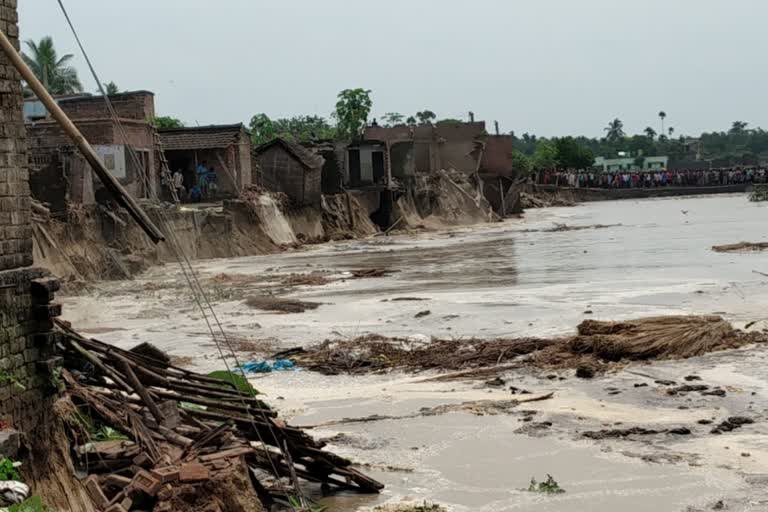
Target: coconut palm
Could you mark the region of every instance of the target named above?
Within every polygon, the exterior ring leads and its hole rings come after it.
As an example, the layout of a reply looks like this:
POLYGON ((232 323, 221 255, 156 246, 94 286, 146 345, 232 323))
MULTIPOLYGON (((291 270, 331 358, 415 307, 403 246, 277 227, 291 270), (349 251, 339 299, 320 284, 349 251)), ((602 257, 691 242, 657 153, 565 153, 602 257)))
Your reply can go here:
POLYGON ((654 139, 656 135, 656 131, 652 128, 650 127, 646 127, 646 128, 644 131, 644 132, 648 138, 652 140, 654 139))
POLYGON ((674 127, 669 127, 668 130, 669 135, 670 139, 671 139, 675 130, 674 127))
POLYGON ((604 130, 607 132, 606 137, 609 141, 616 141, 621 139, 625 137, 625 134, 623 130, 623 122, 617 118, 612 121, 609 124, 604 130))
POLYGON ((662 134, 666 133, 664 131, 664 121, 667 115, 666 112, 662 111, 661 110, 658 114, 659 117, 661 121, 661 129, 660 133, 662 134))
POLYGON ((32 70, 36 76, 51 94, 69 94, 79 92, 83 90, 75 68, 69 65, 73 55, 68 53, 59 59, 51 36, 45 36, 38 42, 31 40, 24 41, 30 53, 23 53, 23 59, 32 70))

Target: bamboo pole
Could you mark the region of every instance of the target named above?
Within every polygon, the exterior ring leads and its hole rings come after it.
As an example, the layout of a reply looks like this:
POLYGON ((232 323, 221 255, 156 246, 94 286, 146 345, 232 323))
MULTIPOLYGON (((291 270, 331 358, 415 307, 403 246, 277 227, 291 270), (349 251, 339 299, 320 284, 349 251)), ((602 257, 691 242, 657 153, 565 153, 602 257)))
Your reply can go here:
POLYGON ((63 111, 23 60, 16 49, 3 31, 0 30, 0 46, 10 62, 17 70, 28 85, 68 136, 78 148, 107 189, 117 202, 123 206, 151 239, 155 243, 166 240, 163 233, 158 229, 143 210, 106 168, 101 160, 82 134, 63 111))

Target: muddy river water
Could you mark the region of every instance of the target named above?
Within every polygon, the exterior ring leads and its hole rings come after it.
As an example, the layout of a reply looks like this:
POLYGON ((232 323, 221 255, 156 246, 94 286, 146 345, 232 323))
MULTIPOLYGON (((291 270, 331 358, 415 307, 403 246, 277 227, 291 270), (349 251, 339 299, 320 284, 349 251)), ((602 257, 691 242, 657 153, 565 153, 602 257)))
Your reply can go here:
MULTIPOLYGON (((539 393, 556 392, 553 399, 503 410, 485 407, 514 399, 505 388, 489 388, 481 382, 425 382, 427 375, 323 376, 304 371, 274 373, 253 378, 255 386, 293 423, 313 427, 313 435, 328 438, 333 450, 356 461, 388 487, 379 497, 335 496, 323 501, 334 510, 350 510, 405 500, 431 500, 460 511, 682 511, 691 506, 703 510, 722 499, 736 510, 768 510, 768 494, 760 495, 768 474, 768 443, 762 419, 768 406, 767 352, 761 346, 674 363, 658 363, 593 381, 575 380, 572 375, 509 374, 507 383, 539 393), (614 425, 688 426, 744 411, 756 418, 755 424, 727 436, 707 436, 703 428, 682 439, 655 437, 640 441, 590 441, 578 433, 614 425), (664 398, 663 390, 639 374, 675 379, 695 372, 708 383, 729 389, 728 398, 664 398), (532 476, 542 480, 551 473, 567 492, 550 496, 525 491, 532 476), (473 409, 422 415, 421 408, 472 403, 473 409), (375 422, 343 422, 343 418, 361 418, 374 414, 393 417, 375 422)), ((326 244, 288 253, 195 263, 225 331, 233 339, 247 341, 268 353, 274 349, 371 333, 416 337, 539 336, 569 332, 584 318, 619 319, 657 314, 718 313, 740 326, 764 319, 768 292, 768 268, 768 253, 726 254, 712 252, 712 245, 766 241, 767 207, 736 195, 592 203, 568 208, 531 210, 521 219, 469 228, 326 244), (266 293, 321 303, 317 309, 294 314, 266 313, 243 304, 249 295, 266 293), (287 274, 319 273, 330 280, 322 286, 281 286, 287 274), (349 279, 351 269, 384 268, 395 272, 381 278, 349 279)), ((221 369, 221 362, 177 266, 156 267, 131 282, 100 283, 82 295, 62 298, 66 317, 82 332, 126 348, 148 340, 199 370, 221 369)))

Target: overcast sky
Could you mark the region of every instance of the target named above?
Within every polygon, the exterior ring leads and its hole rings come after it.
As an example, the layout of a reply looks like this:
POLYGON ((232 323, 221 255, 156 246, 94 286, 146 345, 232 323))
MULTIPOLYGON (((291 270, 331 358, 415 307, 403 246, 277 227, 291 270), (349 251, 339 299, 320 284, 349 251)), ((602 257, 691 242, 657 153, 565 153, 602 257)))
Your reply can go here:
MULTIPOLYGON (((726 129, 735 119, 768 129, 768 58, 768 0, 390 0, 383 2, 340 0, 130 0, 64 0, 102 81, 115 81, 122 90, 148 89, 156 93, 157 114, 175 116, 190 124, 247 122, 254 113, 264 112, 273 118, 305 114, 330 115, 339 90, 361 86, 372 90, 374 117, 393 110, 407 115, 430 108, 440 117, 465 118, 470 109, 491 128, 493 120, 499 120, 502 131, 529 132, 547 136, 575 134, 599 136, 609 120, 619 116, 629 133, 638 133, 649 125, 659 130, 658 110, 667 111, 666 125, 675 127, 676 134, 726 129)), ((55 0, 19 0, 20 32, 23 39, 52 35, 60 53, 77 53, 75 63, 87 91, 96 89, 55 0)))

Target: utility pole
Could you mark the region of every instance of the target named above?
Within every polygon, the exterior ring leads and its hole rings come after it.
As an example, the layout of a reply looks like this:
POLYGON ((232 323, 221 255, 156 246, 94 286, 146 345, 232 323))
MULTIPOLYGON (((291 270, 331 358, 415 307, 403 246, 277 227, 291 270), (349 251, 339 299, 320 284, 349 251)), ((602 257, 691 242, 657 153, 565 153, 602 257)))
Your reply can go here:
POLYGON ((499 124, 499 122, 498 121, 494 121, 495 131, 495 135, 500 135, 499 124))

